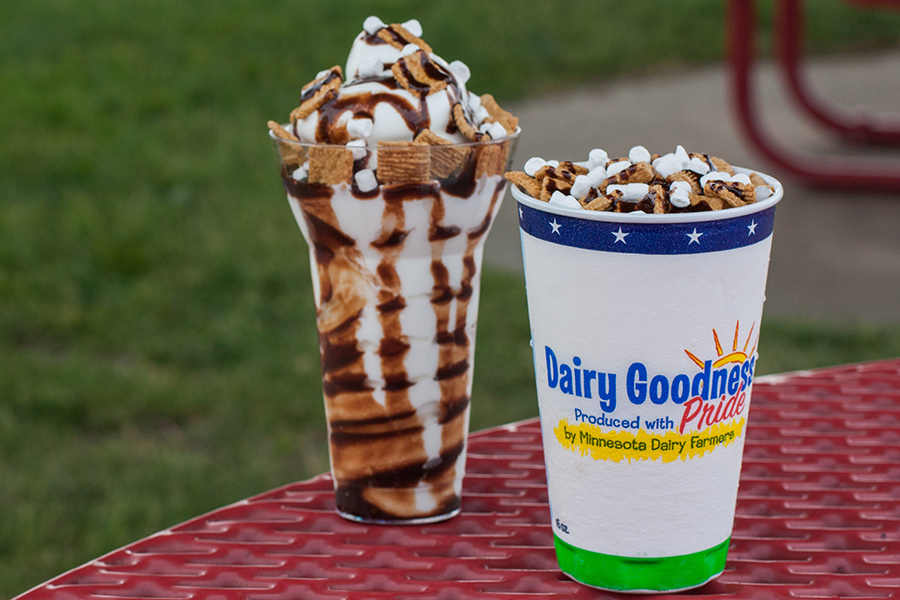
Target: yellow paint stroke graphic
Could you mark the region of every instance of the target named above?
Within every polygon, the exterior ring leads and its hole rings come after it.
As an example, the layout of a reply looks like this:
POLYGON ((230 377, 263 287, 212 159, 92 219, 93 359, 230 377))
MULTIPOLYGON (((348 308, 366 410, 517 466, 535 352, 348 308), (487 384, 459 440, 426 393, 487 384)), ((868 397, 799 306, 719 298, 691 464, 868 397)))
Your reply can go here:
POLYGON ((590 456, 595 460, 619 462, 624 459, 631 460, 661 460, 665 462, 695 458, 731 444, 742 435, 746 419, 742 417, 727 424, 716 424, 702 431, 679 434, 673 430, 664 434, 650 433, 642 428, 636 433, 625 431, 604 432, 599 426, 586 423, 570 424, 567 419, 561 419, 554 431, 555 436, 563 448, 579 452, 583 456, 590 456))

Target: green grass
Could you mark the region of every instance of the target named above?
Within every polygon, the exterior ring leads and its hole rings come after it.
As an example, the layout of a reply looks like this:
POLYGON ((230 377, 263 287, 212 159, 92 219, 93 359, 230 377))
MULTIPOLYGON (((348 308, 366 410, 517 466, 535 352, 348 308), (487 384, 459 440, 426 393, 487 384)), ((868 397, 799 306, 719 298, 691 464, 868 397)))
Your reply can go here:
MULTIPOLYGON (((722 57, 720 0, 683 0, 662 11, 657 0, 622 2, 573 0, 535 11, 531 2, 361 2, 113 0, 6 0, 0 24, 0 392, 0 598, 8 598, 60 572, 145 535, 226 503, 327 469, 307 252, 287 207, 265 135, 266 119, 284 117, 297 102, 300 87, 322 67, 342 62, 348 42, 369 13, 391 20, 420 17, 429 41, 445 57, 467 61, 474 74, 470 88, 506 99, 624 73, 676 68, 722 57)), ((474 430, 536 414, 522 281, 515 275, 490 270, 485 275, 473 411, 474 430)), ((898 331, 765 323, 760 373, 900 355, 898 331)), ((836 0, 816 2, 810 32, 815 51, 841 51, 900 42, 898 15, 853 13, 836 0)))

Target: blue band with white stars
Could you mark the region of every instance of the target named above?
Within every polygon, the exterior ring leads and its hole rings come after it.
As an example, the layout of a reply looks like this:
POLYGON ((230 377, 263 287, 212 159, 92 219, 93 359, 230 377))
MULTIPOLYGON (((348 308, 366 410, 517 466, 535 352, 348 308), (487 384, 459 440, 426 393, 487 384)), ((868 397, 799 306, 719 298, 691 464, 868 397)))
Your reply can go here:
POLYGON ((616 213, 594 213, 588 218, 575 216, 586 213, 570 209, 561 209, 527 197, 516 188, 512 193, 517 200, 520 228, 529 235, 545 241, 566 246, 598 251, 637 254, 674 255, 716 252, 748 246, 766 239, 773 233, 775 204, 781 197, 781 193, 754 205, 711 212, 673 215, 631 215, 616 213), (673 220, 667 217, 682 217, 687 221, 673 220), (734 214, 731 218, 723 218, 728 213, 734 214))

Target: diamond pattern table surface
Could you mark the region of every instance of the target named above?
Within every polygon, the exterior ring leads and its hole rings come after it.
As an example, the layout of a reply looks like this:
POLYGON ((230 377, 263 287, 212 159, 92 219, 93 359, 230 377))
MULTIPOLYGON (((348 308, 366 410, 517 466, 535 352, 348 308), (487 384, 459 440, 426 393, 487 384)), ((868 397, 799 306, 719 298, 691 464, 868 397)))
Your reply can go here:
MULTIPOLYGON (((327 475, 281 487, 215 511, 136 542, 64 574, 18 597, 22 600, 129 599, 377 599, 625 598, 576 584, 557 570, 550 528, 540 430, 536 419, 472 434, 470 441, 461 515, 446 522, 419 526, 380 526, 351 523, 334 514, 332 479, 327 475)), ((900 363, 899 359, 758 378, 754 386, 734 531, 726 570, 717 580, 693 591, 668 596, 674 598, 900 598, 900 363)))

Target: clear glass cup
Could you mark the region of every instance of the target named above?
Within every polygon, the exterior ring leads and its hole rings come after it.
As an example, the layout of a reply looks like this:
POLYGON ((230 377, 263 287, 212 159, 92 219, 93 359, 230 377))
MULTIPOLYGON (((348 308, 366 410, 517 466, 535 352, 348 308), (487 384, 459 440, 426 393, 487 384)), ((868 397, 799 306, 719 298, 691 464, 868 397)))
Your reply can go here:
POLYGON ((369 148, 302 143, 280 138, 270 131, 290 206, 309 247, 322 366, 323 386, 337 512, 348 519, 365 522, 420 523, 439 521, 458 514, 464 473, 483 246, 507 189, 504 175, 518 133, 503 139, 459 144, 381 144, 369 148))

